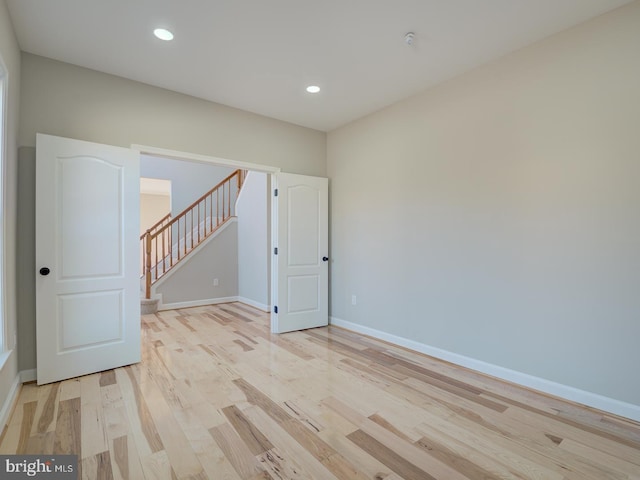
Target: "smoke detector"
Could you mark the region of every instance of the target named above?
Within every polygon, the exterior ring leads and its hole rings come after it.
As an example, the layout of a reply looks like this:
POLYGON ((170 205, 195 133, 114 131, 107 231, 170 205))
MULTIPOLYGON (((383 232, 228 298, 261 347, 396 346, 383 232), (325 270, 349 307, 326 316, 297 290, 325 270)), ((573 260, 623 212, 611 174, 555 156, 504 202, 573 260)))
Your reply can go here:
POLYGON ((404 41, 408 46, 412 46, 414 41, 415 34, 412 32, 407 32, 404 37, 404 41))

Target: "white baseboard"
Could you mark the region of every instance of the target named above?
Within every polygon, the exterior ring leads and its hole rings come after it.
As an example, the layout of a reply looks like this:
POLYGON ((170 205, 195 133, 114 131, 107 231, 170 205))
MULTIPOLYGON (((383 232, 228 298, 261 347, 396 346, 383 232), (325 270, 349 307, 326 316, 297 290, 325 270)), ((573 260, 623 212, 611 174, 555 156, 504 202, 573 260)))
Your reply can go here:
POLYGON ((203 299, 191 301, 171 303, 165 304, 162 300, 162 295, 160 294, 155 297, 159 297, 158 307, 158 311, 171 310, 176 309, 196 307, 225 303, 229 303, 239 301, 240 301, 238 296, 203 299))
POLYGON ((271 312, 271 307, 268 305, 257 302, 252 300, 245 297, 239 296, 238 298, 237 296, 237 301, 258 309, 267 313, 271 312))
POLYGON ((640 422, 640 406, 624 402, 597 394, 572 387, 475 359, 434 347, 368 327, 334 317, 330 317, 331 324, 385 341, 467 368, 529 388, 624 417, 640 422))
POLYGON ((204 299, 191 301, 171 303, 163 303, 162 298, 162 294, 158 294, 153 297, 158 299, 158 311, 171 310, 176 309, 196 307, 236 302, 240 302, 266 312, 270 312, 270 306, 253 301, 244 297, 234 296, 215 298, 204 299))
POLYGON ((8 393, 0 411, 0 432, 8 422, 14 406, 18 398, 18 396, 22 383, 20 378, 20 374, 17 374, 13 382, 12 383, 8 393))

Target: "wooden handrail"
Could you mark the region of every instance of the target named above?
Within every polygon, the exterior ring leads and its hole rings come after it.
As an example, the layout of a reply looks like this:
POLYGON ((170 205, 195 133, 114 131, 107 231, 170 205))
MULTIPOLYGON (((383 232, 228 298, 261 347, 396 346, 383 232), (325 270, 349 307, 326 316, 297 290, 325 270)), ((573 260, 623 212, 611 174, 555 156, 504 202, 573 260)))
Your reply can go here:
POLYGON ((171 212, 169 212, 152 226, 145 231, 140 237, 141 241, 145 235, 145 233, 153 233, 153 231, 159 227, 167 220, 171 218, 171 212))
POLYGON ((166 227, 170 226, 177 222, 180 218, 185 216, 190 213, 192 209, 215 191, 228 182, 242 170, 237 170, 229 175, 210 190, 203 195, 199 198, 177 215, 173 217, 171 221, 166 224, 166 227))
POLYGON ((169 212, 148 229, 140 236, 141 248, 141 276, 144 276, 145 274, 147 262, 147 255, 152 253, 148 250, 152 247, 147 245, 146 239, 149 235, 154 233, 165 224, 166 224, 167 220, 171 219, 171 212, 169 212))
POLYGON ((141 236, 141 247, 143 251, 145 283, 145 297, 149 300, 152 285, 172 268, 197 246, 214 232, 232 216, 232 190, 235 186, 234 200, 235 200, 246 177, 246 170, 236 170, 174 217, 169 214, 159 221, 141 236), (174 243, 174 236, 178 241, 174 243))

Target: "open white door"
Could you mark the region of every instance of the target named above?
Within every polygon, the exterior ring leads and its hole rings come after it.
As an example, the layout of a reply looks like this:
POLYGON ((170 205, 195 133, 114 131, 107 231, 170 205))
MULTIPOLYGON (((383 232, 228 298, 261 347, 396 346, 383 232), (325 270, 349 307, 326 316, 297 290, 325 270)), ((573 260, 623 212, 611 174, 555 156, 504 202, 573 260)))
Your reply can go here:
POLYGON ((274 196, 272 221, 275 226, 273 242, 274 251, 272 264, 274 289, 273 290, 271 325, 272 332, 279 333, 328 325, 328 178, 279 173, 276 178, 277 196, 274 196))
POLYGON ((38 134, 36 160, 36 290, 37 382, 43 384, 130 364, 140 362, 140 314, 138 230, 139 216, 139 155, 134 150, 38 134))

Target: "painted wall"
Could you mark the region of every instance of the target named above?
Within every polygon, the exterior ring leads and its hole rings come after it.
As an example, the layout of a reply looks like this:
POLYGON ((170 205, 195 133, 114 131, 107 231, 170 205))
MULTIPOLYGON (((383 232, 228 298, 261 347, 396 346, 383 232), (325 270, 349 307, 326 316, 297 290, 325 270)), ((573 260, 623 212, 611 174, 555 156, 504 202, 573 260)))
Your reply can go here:
POLYGON ((267 175, 259 172, 249 172, 238 199, 236 206, 238 221, 238 294, 243 300, 259 308, 268 309, 270 303, 268 278, 269 242, 270 232, 268 222, 268 202, 267 175))
POLYGON ((22 345, 21 339, 14 345, 14 336, 17 332, 16 307, 19 290, 16 286, 23 280, 22 276, 17 275, 16 260, 18 246, 17 229, 18 225, 17 218, 17 146, 19 119, 20 81, 20 53, 8 12, 4 0, 0 0, 0 60, 3 66, 7 90, 6 94, 5 121, 6 135, 4 143, 3 187, 2 211, 1 211, 4 233, 2 244, 3 249, 2 272, 3 278, 2 289, 5 326, 5 352, 0 352, 0 410, 0 428, 4 426, 4 422, 11 406, 7 403, 13 388, 17 388, 18 353, 22 345))
POLYGON ((141 177, 171 180, 171 211, 173 215, 177 215, 190 205, 197 199, 212 188, 236 170, 232 168, 179 160, 141 155, 140 163, 141 177))
POLYGON ((129 80, 45 58, 22 53, 22 77, 21 112, 19 146, 35 146, 35 133, 43 133, 126 147, 138 144, 207 155, 228 159, 278 167, 286 172, 326 176, 325 134, 321 132, 129 80))
POLYGON ((334 131, 328 134, 328 174, 331 179, 331 315, 343 320, 640 407, 640 382, 635 381, 640 363, 640 294, 640 134, 640 2, 636 2, 548 39, 334 131))
POLYGON ((35 280, 36 271, 35 252, 35 148, 18 148, 18 198, 17 209, 20 220, 17 224, 16 237, 20 240, 17 245, 17 314, 18 362, 19 370, 28 370, 36 368, 36 336, 35 325, 36 313, 35 280))
POLYGON ((155 224, 168 213, 170 212, 171 203, 169 195, 141 194, 140 197, 140 236, 148 229, 155 224))
POLYGON ((168 273, 165 279, 160 279, 157 284, 152 287, 152 299, 158 294, 162 295, 162 304, 174 304, 171 308, 178 308, 175 304, 181 304, 187 302, 196 302, 200 304, 215 303, 215 300, 238 296, 238 231, 236 219, 231 219, 228 223, 183 260, 180 267, 168 273), (214 279, 218 279, 218 285, 214 287, 214 279))
POLYGON ((24 267, 18 306, 20 354, 19 370, 35 369, 35 272, 33 255, 35 250, 35 225, 34 208, 35 136, 37 132, 126 147, 138 144, 207 155, 234 160, 279 167, 288 172, 315 175, 326 175, 326 134, 320 132, 114 76, 29 54, 23 52, 21 66, 18 58, 13 69, 17 77, 21 72, 19 142, 21 167, 20 196, 26 201, 19 206, 21 233, 17 263, 24 267))

